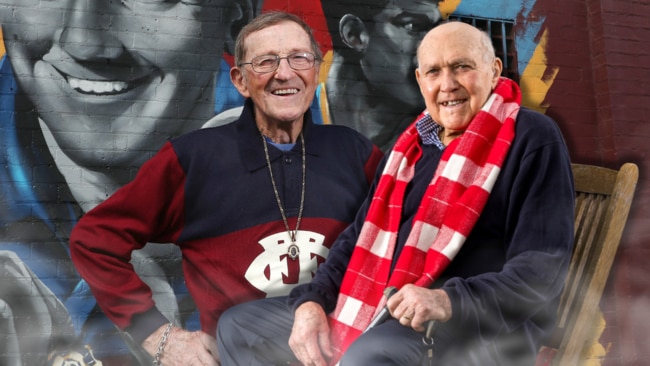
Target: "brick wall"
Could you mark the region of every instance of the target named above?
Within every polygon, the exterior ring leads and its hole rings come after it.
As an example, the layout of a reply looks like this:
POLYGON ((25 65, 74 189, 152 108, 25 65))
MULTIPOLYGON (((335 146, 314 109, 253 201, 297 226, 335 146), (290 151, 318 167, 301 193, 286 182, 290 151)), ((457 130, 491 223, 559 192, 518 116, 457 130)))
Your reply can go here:
POLYGON ((640 178, 629 219, 601 306, 604 313, 607 326, 600 340, 608 352, 602 365, 645 365, 650 354, 646 341, 650 328, 650 280, 648 280, 646 259, 650 257, 650 187, 648 183, 650 168, 649 152, 650 125, 646 120, 650 113, 650 22, 650 1, 593 0, 555 1, 538 1, 539 11, 546 14, 549 32, 548 64, 559 67, 559 72, 550 90, 546 101, 550 106, 546 114, 552 115, 561 125, 569 144, 573 160, 577 162, 597 164, 615 168, 628 161, 636 163, 640 170, 640 178))

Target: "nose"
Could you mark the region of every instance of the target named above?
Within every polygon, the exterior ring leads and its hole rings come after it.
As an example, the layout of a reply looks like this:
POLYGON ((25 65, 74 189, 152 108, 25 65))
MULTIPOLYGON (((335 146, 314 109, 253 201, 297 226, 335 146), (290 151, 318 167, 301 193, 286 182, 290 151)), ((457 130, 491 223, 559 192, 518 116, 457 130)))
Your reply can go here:
POLYGON ((445 68, 441 71, 440 80, 440 90, 443 92, 451 92, 457 89, 458 85, 455 73, 451 70, 445 68))
POLYGON ((275 78, 282 79, 288 78, 294 72, 289 63, 288 59, 285 57, 279 59, 279 62, 278 67, 275 72, 275 78))
POLYGON ((124 46, 111 30, 111 19, 117 14, 112 14, 109 8, 112 2, 80 0, 70 0, 68 4, 68 8, 65 15, 64 28, 59 38, 60 46, 69 54, 76 59, 86 61, 116 59, 124 52, 124 46))

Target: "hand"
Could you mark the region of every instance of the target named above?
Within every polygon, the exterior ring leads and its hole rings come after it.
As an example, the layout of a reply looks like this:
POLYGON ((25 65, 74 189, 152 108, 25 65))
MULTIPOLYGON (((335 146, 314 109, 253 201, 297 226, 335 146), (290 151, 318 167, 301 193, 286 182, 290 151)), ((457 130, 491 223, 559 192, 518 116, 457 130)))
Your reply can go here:
POLYGON ((329 338, 330 332, 326 314, 320 305, 314 302, 307 302, 302 304, 296 309, 293 327, 289 341, 289 345, 297 358, 305 366, 327 366, 327 360, 333 356, 329 338))
MULTIPOLYGON (((178 327, 172 327, 172 328, 160 359, 161 363, 166 366, 220 366, 220 361, 215 338, 201 331, 191 332, 178 327)), ((155 356, 167 324, 165 324, 155 331, 143 341, 142 345, 149 354, 155 356)))
POLYGON ((430 320, 445 322, 451 318, 452 312, 451 303, 447 294, 444 290, 423 288, 423 287, 407 284, 396 293, 388 299, 387 304, 389 311, 394 318, 399 320, 400 324, 411 327, 415 330, 421 332, 425 330, 426 323, 430 320))

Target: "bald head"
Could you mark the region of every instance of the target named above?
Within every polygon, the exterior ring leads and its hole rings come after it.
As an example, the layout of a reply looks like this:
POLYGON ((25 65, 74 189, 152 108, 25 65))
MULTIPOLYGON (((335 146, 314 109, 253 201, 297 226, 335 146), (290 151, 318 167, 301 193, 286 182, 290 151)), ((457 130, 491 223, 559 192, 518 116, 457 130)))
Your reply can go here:
POLYGON ((418 49, 418 67, 416 71, 416 77, 427 108, 434 121, 443 126, 445 133, 454 136, 461 135, 486 101, 499 80, 502 67, 501 61, 495 57, 493 46, 487 34, 468 24, 460 22, 448 22, 440 25, 429 31, 422 41, 418 49))
POLYGON ((439 46, 441 40, 447 40, 451 42, 455 42, 475 48, 482 56, 485 62, 492 63, 496 56, 493 44, 488 34, 469 24, 458 21, 453 21, 438 25, 429 31, 423 39, 417 51, 418 63, 420 63, 420 58, 421 50, 426 49, 434 49, 439 46))

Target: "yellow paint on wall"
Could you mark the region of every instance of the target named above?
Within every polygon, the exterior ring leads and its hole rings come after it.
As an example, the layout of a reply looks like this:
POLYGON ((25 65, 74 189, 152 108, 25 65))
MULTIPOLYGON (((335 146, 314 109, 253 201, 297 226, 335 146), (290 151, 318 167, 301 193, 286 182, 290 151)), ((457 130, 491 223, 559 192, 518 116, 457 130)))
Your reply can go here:
POLYGON ((5 48, 3 40, 2 42, 3 37, 2 30, 0 27, 0 57, 3 57, 6 51, 5 48))
POLYGON ((460 0, 444 0, 439 3, 439 9, 443 18, 443 19, 447 19, 456 9, 460 3, 462 1, 460 0))
POLYGON ((333 50, 328 50, 323 57, 323 61, 321 63, 319 73, 319 82, 322 82, 321 83, 326 81, 329 74, 329 71, 331 67, 333 58, 333 50))
POLYGON ((522 92, 522 105, 545 114, 548 105, 543 104, 547 94, 553 82, 559 71, 557 67, 548 70, 546 54, 546 47, 548 39, 548 30, 545 30, 536 48, 534 53, 524 71, 520 77, 520 84, 522 92))

